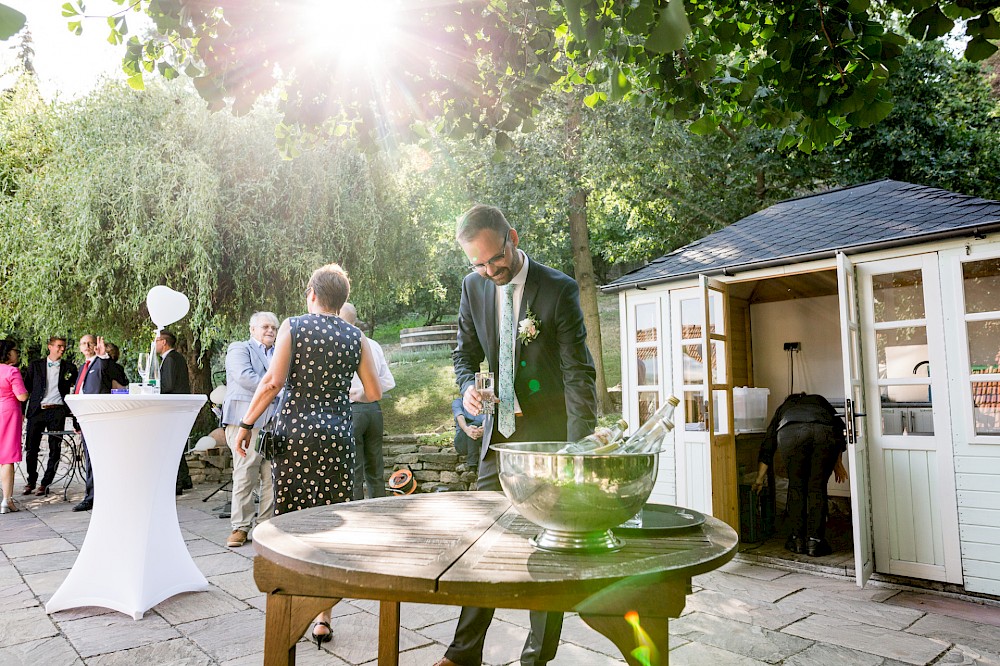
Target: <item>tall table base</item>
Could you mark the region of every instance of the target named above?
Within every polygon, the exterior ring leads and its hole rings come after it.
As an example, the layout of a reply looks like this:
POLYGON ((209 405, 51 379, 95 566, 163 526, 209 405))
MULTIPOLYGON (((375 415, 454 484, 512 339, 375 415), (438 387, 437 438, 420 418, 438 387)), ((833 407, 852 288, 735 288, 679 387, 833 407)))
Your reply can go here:
POLYGON ((208 590, 208 582, 193 561, 181 534, 176 512, 175 481, 178 464, 189 431, 206 397, 202 396, 70 396, 66 397, 81 424, 94 469, 95 501, 87 534, 72 571, 46 605, 46 613, 82 606, 97 606, 117 610, 139 620, 149 608, 180 592, 208 590))

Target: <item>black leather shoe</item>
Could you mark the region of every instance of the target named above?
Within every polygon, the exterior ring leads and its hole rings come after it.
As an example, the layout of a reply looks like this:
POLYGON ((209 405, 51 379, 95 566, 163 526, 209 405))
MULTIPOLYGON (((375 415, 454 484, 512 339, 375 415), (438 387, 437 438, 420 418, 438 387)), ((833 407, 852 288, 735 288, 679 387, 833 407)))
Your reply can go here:
POLYGON ((801 554, 805 552, 805 547, 803 539, 791 534, 788 538, 784 546, 784 548, 790 552, 797 554, 801 554))
POLYGON ((828 555, 832 553, 832 549, 826 540, 810 538, 809 537, 806 552, 810 557, 818 557, 828 555))
POLYGON ((93 503, 89 501, 83 501, 78 504, 71 509, 75 512, 90 511, 93 507, 93 503))

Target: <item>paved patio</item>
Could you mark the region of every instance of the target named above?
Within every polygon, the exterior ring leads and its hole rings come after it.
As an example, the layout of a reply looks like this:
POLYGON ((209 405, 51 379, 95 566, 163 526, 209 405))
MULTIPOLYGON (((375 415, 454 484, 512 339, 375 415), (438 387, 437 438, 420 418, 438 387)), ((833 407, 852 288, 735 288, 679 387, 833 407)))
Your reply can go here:
MULTIPOLYGON (((83 490, 73 486, 68 504, 60 495, 25 499, 22 512, 0 516, 0 662, 3 666, 124 665, 258 665, 262 663, 265 596, 257 590, 252 577, 252 545, 230 550, 224 545, 231 526, 214 511, 229 501, 226 492, 202 502, 215 486, 200 486, 178 499, 178 517, 192 557, 212 585, 208 592, 181 594, 156 606, 140 621, 102 608, 80 608, 47 615, 43 607, 70 570, 86 532, 90 514, 70 511, 83 490)), ((799 666, 929 664, 1000 665, 1000 608, 946 595, 873 586, 860 591, 851 580, 816 572, 794 572, 736 560, 720 570, 697 578, 684 616, 671 624, 671 663, 675 665, 778 664, 799 666)), ((318 651, 314 644, 299 643, 297 664, 375 665, 378 609, 373 601, 344 601, 334 609, 334 640, 318 651)), ((458 613, 456 608, 408 604, 402 606, 401 665, 430 666, 441 656, 453 633, 458 613)), ((562 646, 553 666, 600 666, 623 663, 612 644, 569 614, 565 623, 562 646)), ((486 662, 491 665, 515 664, 528 622, 526 612, 500 610, 486 642, 486 662)))

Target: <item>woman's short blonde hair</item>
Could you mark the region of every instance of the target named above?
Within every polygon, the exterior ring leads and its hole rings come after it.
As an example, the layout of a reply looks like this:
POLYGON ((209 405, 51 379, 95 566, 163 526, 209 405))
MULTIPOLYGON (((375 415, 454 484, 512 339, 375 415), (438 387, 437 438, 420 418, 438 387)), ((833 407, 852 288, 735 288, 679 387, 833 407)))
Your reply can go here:
POLYGON ((339 312, 341 308, 348 298, 350 293, 350 282, 346 272, 338 263, 330 263, 315 270, 312 275, 307 286, 316 296, 321 306, 332 311, 339 312))

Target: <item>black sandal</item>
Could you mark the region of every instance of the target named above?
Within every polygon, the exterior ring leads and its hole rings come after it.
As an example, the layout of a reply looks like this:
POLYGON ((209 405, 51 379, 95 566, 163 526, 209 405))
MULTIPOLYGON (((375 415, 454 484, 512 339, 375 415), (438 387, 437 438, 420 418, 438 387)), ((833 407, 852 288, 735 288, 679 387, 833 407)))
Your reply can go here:
POLYGON ((329 622, 320 621, 315 623, 311 634, 313 639, 317 645, 317 650, 321 649, 322 644, 332 640, 332 629, 329 622), (315 630, 319 625, 327 628, 328 632, 323 634, 317 634, 315 630))

